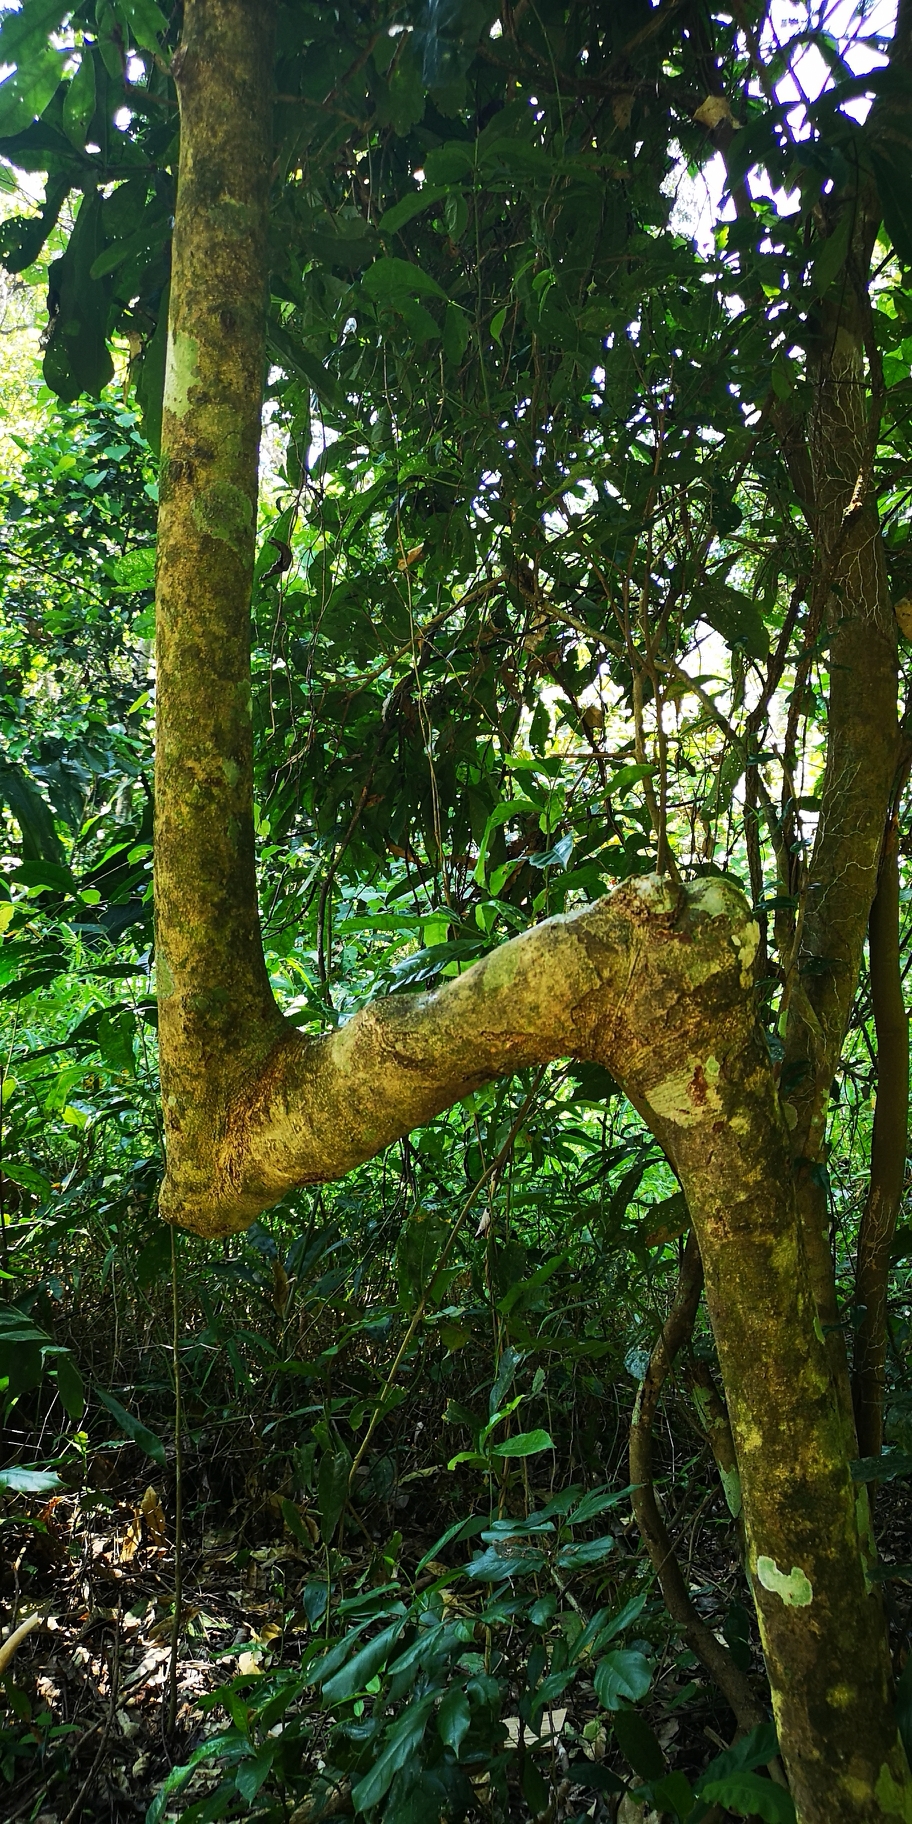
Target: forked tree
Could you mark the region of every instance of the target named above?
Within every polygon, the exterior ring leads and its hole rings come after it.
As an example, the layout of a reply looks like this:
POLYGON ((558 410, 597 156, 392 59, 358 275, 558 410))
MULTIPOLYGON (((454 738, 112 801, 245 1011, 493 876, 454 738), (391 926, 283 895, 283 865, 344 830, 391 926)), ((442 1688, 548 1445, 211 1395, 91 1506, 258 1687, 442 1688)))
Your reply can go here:
MULTIPOLYGON (((863 1453, 880 1451, 886 1266, 903 1174, 907 1089, 906 1035, 898 968, 896 806, 905 763, 897 712, 897 635, 879 520, 876 457, 884 393, 870 299, 885 206, 895 240, 906 230, 896 171, 907 163, 912 11, 904 4, 872 113, 842 159, 840 183, 818 186, 808 232, 816 269, 801 388, 770 386, 759 429, 773 436, 813 553, 803 585, 805 651, 828 651, 827 761, 799 916, 780 924, 781 1058, 772 1059, 756 983, 767 965, 757 921, 741 891, 717 874, 683 880, 672 858, 662 806, 654 801, 658 873, 634 876, 596 904, 531 926, 434 991, 375 1000, 339 1028, 309 1037, 283 1016, 267 980, 258 914, 254 832, 250 636, 274 192, 282 180, 272 137, 277 25, 286 87, 296 11, 273 0, 185 0, 182 39, 170 65, 180 105, 180 146, 164 391, 157 594, 156 918, 162 1090, 168 1161, 160 1208, 166 1219, 213 1238, 242 1229, 294 1187, 337 1179, 484 1084, 521 1068, 569 1057, 605 1065, 658 1141, 685 1191, 693 1229, 678 1301, 644 1387, 634 1431, 634 1467, 649 1458, 642 1422, 704 1284, 743 1494, 746 1555, 784 1763, 801 1824, 912 1818, 912 1777, 894 1716, 890 1661, 865 1488, 851 1477, 859 1444, 830 1243, 824 1172, 827 1112, 870 921, 872 980, 882 1062, 871 1185, 860 1245, 859 1301, 864 1307, 853 1388, 863 1453)), ((739 225, 758 240, 750 163, 707 11, 669 3, 630 10, 630 30, 601 74, 620 131, 646 82, 636 61, 643 43, 658 42, 649 95, 662 115, 662 83, 682 50, 692 119, 726 162, 739 225)), ((691 1628, 686 1591, 669 1567, 658 1510, 641 1501, 638 1514, 674 1612, 691 1628)), ((781 116, 760 49, 766 14, 740 4, 733 9, 755 82, 781 116)), ((756 1701, 700 1639, 743 1722, 756 1701)), ((503 9, 501 38, 521 59, 524 6, 503 9)), ((791 868, 788 819, 769 825, 785 891, 791 868)), ((744 756, 755 831, 764 789, 756 754, 744 756)), ((781 678, 795 617, 766 668, 770 691, 781 678)), ((585 95, 594 60, 566 79, 585 95)), ((592 45, 609 33, 593 16, 592 45)))

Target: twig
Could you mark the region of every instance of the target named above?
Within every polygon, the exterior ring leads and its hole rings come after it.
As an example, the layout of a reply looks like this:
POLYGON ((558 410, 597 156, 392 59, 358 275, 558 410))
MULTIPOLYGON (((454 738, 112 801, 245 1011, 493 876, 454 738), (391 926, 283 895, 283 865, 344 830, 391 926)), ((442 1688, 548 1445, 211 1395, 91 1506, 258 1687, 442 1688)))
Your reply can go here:
POLYGON ((349 1476, 349 1488, 363 1459, 377 1425, 383 1413, 383 1406, 409 1345, 422 1318, 434 1281, 444 1266, 454 1243, 481 1191, 497 1172, 507 1157, 540 1088, 547 1066, 543 1064, 501 1148, 491 1163, 476 1181, 459 1213, 419 1300, 414 1313, 375 1406, 368 1429, 353 1461, 349 1476))
POLYGON ((73 1824, 97 1774, 103 1758, 114 1721, 119 1685, 119 1670, 121 1627, 121 1605, 119 1600, 115 1629, 114 1653, 112 1665, 108 1713, 93 1762, 72 1806, 63 1819, 63 1824, 73 1824))
POLYGON ((177 1700, 177 1675, 182 1603, 182 1519, 182 1411, 179 1357, 180 1317, 177 1265, 176 1232, 172 1225, 171 1234, 172 1335, 172 1365, 174 1392, 175 1496, 174 1577, 174 1599, 167 1684, 168 1702, 166 1731, 169 1739, 173 1736, 176 1722, 177 1700))

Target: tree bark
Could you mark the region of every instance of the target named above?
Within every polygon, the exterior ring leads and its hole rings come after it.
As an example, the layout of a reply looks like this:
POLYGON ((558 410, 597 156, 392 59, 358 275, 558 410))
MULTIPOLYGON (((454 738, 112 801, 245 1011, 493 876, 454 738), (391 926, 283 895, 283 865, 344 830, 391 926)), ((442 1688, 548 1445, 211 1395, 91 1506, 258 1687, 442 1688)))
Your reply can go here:
POLYGON ((192 1224, 211 1196, 210 1128, 273 1044, 283 1024, 271 994, 262 954, 255 883, 249 642, 264 366, 275 0, 189 0, 182 43, 172 65, 180 102, 181 140, 163 417, 158 542, 155 882, 160 1053, 169 1174, 166 1206, 177 1183, 182 1217, 192 1224))
POLYGON ((851 1408, 845 1340, 837 1304, 824 1173, 830 1091, 855 993, 898 756, 896 625, 888 585, 871 469, 876 425, 868 416, 864 321, 873 211, 858 209, 861 226, 847 269, 820 310, 811 448, 815 482, 814 535, 818 564, 813 590, 825 593, 829 681, 827 759, 799 954, 793 959, 783 1076, 806 1244, 820 1320, 827 1334, 831 1363, 851 1430, 851 1408))
POLYGON ((887 1300, 890 1251, 902 1195, 906 1156, 909 1088, 909 1032, 901 978, 898 848, 898 834, 894 817, 887 832, 878 886, 869 922, 869 949, 872 1004, 877 1048, 877 1090, 873 1129, 869 1188, 858 1238, 856 1276, 856 1304, 863 1309, 855 1343, 854 1404, 860 1455, 878 1457, 882 1449, 887 1300))
MULTIPOLYGON (((633 880, 600 904, 530 929, 436 992, 372 1003, 336 1032, 305 1038, 284 1020, 268 989, 255 893, 248 641, 261 403, 270 159, 269 103, 275 0, 188 0, 176 67, 182 132, 164 417, 159 562, 156 889, 160 1031, 167 1170, 160 1207, 167 1218, 212 1236, 243 1227, 293 1185, 336 1178, 481 1084, 517 1068, 569 1055, 601 1061, 624 1087, 678 1171, 693 1216, 741 1475, 749 1562, 782 1748, 801 1824, 835 1824, 912 1816, 912 1782, 893 1716, 881 1604, 865 1582, 865 1497, 857 1501, 796 1203, 790 1139, 754 1006, 751 971, 759 934, 741 895, 722 881, 633 880)), ((863 898, 877 860, 869 839, 836 827, 860 805, 854 762, 831 773, 820 853, 825 904, 831 901, 840 856, 863 898)), ((804 1030, 837 1045, 856 941, 851 920, 813 954, 834 959, 832 992, 805 996, 804 1030)), ((834 653, 889 667, 879 596, 873 621, 834 639, 834 653)), ((867 723, 859 759, 882 745, 867 723)))

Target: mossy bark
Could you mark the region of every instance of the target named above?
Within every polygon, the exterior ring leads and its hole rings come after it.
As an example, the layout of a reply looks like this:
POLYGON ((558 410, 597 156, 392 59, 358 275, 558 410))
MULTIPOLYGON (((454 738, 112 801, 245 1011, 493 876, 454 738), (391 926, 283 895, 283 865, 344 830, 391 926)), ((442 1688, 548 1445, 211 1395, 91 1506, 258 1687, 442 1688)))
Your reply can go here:
POLYGON ((164 1211, 192 1224, 211 1195, 211 1150, 228 1105, 282 1028, 263 964, 255 888, 249 638, 265 346, 267 206, 272 154, 271 108, 274 14, 272 0, 188 0, 182 44, 173 62, 181 110, 181 140, 163 421, 157 581, 156 878, 157 966, 163 1100, 169 1169, 164 1211))
MULTIPOLYGON (((784 1757, 803 1824, 912 1817, 912 1782, 891 1714, 887 1652, 879 1600, 865 1584, 866 1508, 850 1482, 843 1421, 820 1325, 796 1201, 790 1140, 753 1006, 752 967, 758 933, 741 896, 717 880, 673 887, 655 878, 630 883, 594 907, 532 928, 435 993, 372 1003, 341 1029, 310 1040, 285 1022, 272 999, 263 962, 255 893, 248 636, 264 351, 273 0, 186 0, 184 40, 176 62, 182 133, 165 405, 159 558, 156 878, 161 1057, 168 1168, 160 1205, 167 1218, 212 1236, 243 1227, 294 1185, 337 1178, 483 1083, 520 1067, 571 1054, 605 1063, 662 1142, 685 1187, 699 1241, 741 1478, 749 1558, 784 1757)), ((836 955, 838 993, 805 997, 820 1031, 839 1031, 855 939, 848 925, 836 955)), ((865 892, 877 858, 868 839, 844 858, 865 892)), ((835 773, 829 793, 834 818, 852 815, 854 783, 835 773)), ((833 848, 821 878, 834 880, 840 839, 832 819, 821 839, 833 848)))

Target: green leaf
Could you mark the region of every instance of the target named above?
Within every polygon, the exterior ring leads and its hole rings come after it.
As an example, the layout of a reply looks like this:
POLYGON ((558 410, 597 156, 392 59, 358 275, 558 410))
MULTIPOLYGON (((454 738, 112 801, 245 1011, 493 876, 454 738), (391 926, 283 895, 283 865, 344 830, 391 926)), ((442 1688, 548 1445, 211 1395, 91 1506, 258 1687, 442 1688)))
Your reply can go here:
POLYGON ((378 225, 381 234, 392 234, 430 206, 447 195, 447 187, 440 185, 425 185, 421 189, 404 197, 383 214, 378 225))
POLYGON ((467 313, 451 301, 446 308, 442 341, 443 351, 446 358, 452 365, 458 366, 465 352, 470 336, 470 325, 467 313))
POLYGON ((655 1804, 663 1811, 673 1811, 681 1824, 685 1824, 693 1809, 695 1801, 694 1793, 689 1781, 681 1771, 674 1771, 654 1783, 652 1789, 652 1797, 655 1804))
POLYGON ((11 1494, 41 1495, 50 1494, 61 1486, 60 1479, 53 1471, 34 1470, 23 1467, 14 1466, 0 1471, 0 1489, 11 1494))
POLYGON ((570 1765, 568 1775, 572 1783, 596 1791, 602 1791, 614 1794, 623 1794, 626 1790, 624 1782, 611 1769, 596 1761, 581 1760, 570 1765))
POLYGON ((618 1507, 619 1502, 628 1500, 634 1483, 629 1483, 626 1488, 593 1488, 567 1513, 567 1527, 581 1527, 587 1519, 596 1519, 597 1514, 604 1514, 609 1507, 618 1507))
POLYGON ((704 1801, 725 1806, 738 1816, 748 1818, 760 1817, 767 1824, 795 1824, 796 1816, 794 1802, 787 1791, 753 1772, 742 1771, 700 1785, 699 1796, 704 1801))
POLYGON ((656 1735, 644 1717, 633 1709, 619 1709, 613 1717, 613 1730, 622 1752, 635 1773, 643 1779, 651 1781, 661 1779, 666 1771, 665 1759, 656 1735))
POLYGON ((72 11, 72 5, 63 4, 63 0, 25 0, 16 10, 7 10, 0 26, 0 63, 25 64, 44 48, 50 36, 57 31, 67 14, 72 11))
POLYGON ((52 1185, 40 1172, 25 1162, 3 1160, 3 1172, 6 1177, 37 1196, 44 1202, 48 1201, 52 1194, 52 1185))
POLYGON ((711 581, 695 592, 693 599, 693 611, 720 633, 730 647, 740 647, 752 658, 760 660, 768 654, 769 639, 759 603, 724 582, 711 581))
POLYGON ((135 44, 141 48, 153 51, 159 49, 160 41, 167 33, 168 25, 166 17, 153 0, 117 0, 116 11, 128 27, 135 44))
POLYGON ((572 1572, 590 1565, 598 1563, 611 1554, 615 1547, 614 1536, 606 1535, 593 1541, 566 1544, 559 1549, 557 1556, 557 1566, 562 1571, 572 1572))
POLYGON ((744 1737, 714 1758, 702 1775, 702 1780, 723 1778, 731 1773, 754 1769, 771 1761, 779 1752, 776 1730, 772 1721, 765 1721, 757 1726, 744 1737))
POLYGON ((651 1669, 643 1654, 634 1650, 615 1650, 606 1655, 599 1663, 594 1674, 595 1690, 601 1704, 610 1711, 618 1711, 625 1700, 632 1703, 640 1701, 649 1690, 652 1680, 651 1669))
POLYGON ((300 344, 282 325, 270 319, 267 330, 267 340, 270 351, 291 376, 299 373, 318 397, 334 411, 344 413, 348 410, 347 398, 334 376, 317 358, 300 344))
POLYGON ((884 1451, 881 1456, 873 1456, 855 1460, 850 1465, 853 1480, 857 1482, 889 1481, 912 1474, 912 1454, 893 1449, 884 1451))
POLYGON ((323 1697, 331 1704, 341 1701, 363 1690, 389 1657, 390 1650, 398 1639, 405 1624, 405 1617, 396 1621, 367 1643, 344 1664, 341 1669, 322 1684, 323 1697))
POLYGON ((56 1381, 61 1401, 70 1419, 75 1423, 81 1419, 85 1405, 85 1390, 82 1377, 70 1353, 66 1352, 53 1360, 51 1370, 56 1381))
POLYGON ((907 154, 904 147, 886 149, 882 140, 878 151, 870 153, 883 213, 884 223, 898 258, 907 266, 912 266, 912 205, 907 154))
POLYGON ((115 1397, 99 1388, 95 1388, 96 1396, 114 1419, 120 1430, 129 1438, 152 1460, 162 1467, 166 1467, 166 1450, 163 1442, 121 1405, 115 1397))
POLYGON ((90 47, 84 46, 78 70, 71 79, 63 100, 62 119, 64 132, 77 151, 82 151, 85 144, 88 128, 94 114, 96 105, 96 77, 94 56, 90 47))
POLYGON ((92 190, 83 197, 72 234, 63 255, 47 269, 52 322, 43 364, 44 379, 52 391, 69 403, 84 392, 98 397, 113 375, 113 365, 107 343, 109 288, 107 280, 91 278, 91 268, 105 244, 101 194, 92 190))
POLYGON ((235 1773, 235 1787, 242 1799, 249 1805, 253 1802, 271 1769, 278 1747, 275 1741, 260 1746, 256 1754, 242 1762, 235 1773))
POLYGON ((364 1778, 353 1787, 351 1797, 356 1812, 367 1811, 384 1797, 396 1773, 410 1757, 424 1736, 429 1711, 437 1694, 432 1690, 419 1701, 408 1706, 388 1737, 387 1744, 364 1778))
POLYGON ((0 137, 12 137, 28 127, 36 117, 40 117, 55 94, 62 77, 67 53, 45 46, 0 84, 0 137))
POLYGON ((23 768, 12 761, 0 760, 0 801, 5 801, 19 825, 22 837, 22 853, 26 861, 43 860, 54 863, 62 863, 63 851, 55 830, 52 815, 40 792, 23 768))
POLYGON ((469 1704, 464 1692, 459 1686, 452 1686, 445 1694, 437 1714, 437 1729, 443 1743, 451 1748, 458 1759, 461 1743, 469 1729, 471 1717, 469 1704))
POLYGON ((167 347, 167 327, 170 287, 166 285, 161 297, 156 325, 151 335, 145 342, 136 367, 135 391, 142 415, 142 431, 156 456, 160 453, 165 366, 167 347))
POLYGON ((844 267, 848 252, 854 213, 852 207, 846 203, 838 223, 814 257, 812 269, 812 289, 818 296, 822 296, 844 267))
POLYGON ((385 255, 370 266, 362 279, 362 287, 369 296, 379 302, 397 304, 404 300, 424 295, 446 300, 447 294, 432 276, 410 261, 385 255))
POLYGON ((508 1458, 525 1458, 555 1448, 550 1434, 544 1430, 538 1429, 526 1433, 522 1433, 490 1447, 492 1455, 508 1458))
POLYGON ((73 898, 78 891, 75 880, 69 868, 53 862, 43 861, 23 861, 12 877, 17 884, 30 888, 46 888, 73 898))
POLYGON ((349 1479, 352 1458, 345 1446, 341 1445, 336 1449, 324 1451, 320 1461, 317 1482, 317 1501, 324 1543, 330 1544, 348 1497, 349 1479))
POLYGON ((609 779, 607 789, 608 796, 625 795, 633 785, 645 778, 651 777, 656 771, 655 767, 647 763, 630 763, 622 768, 609 779))

